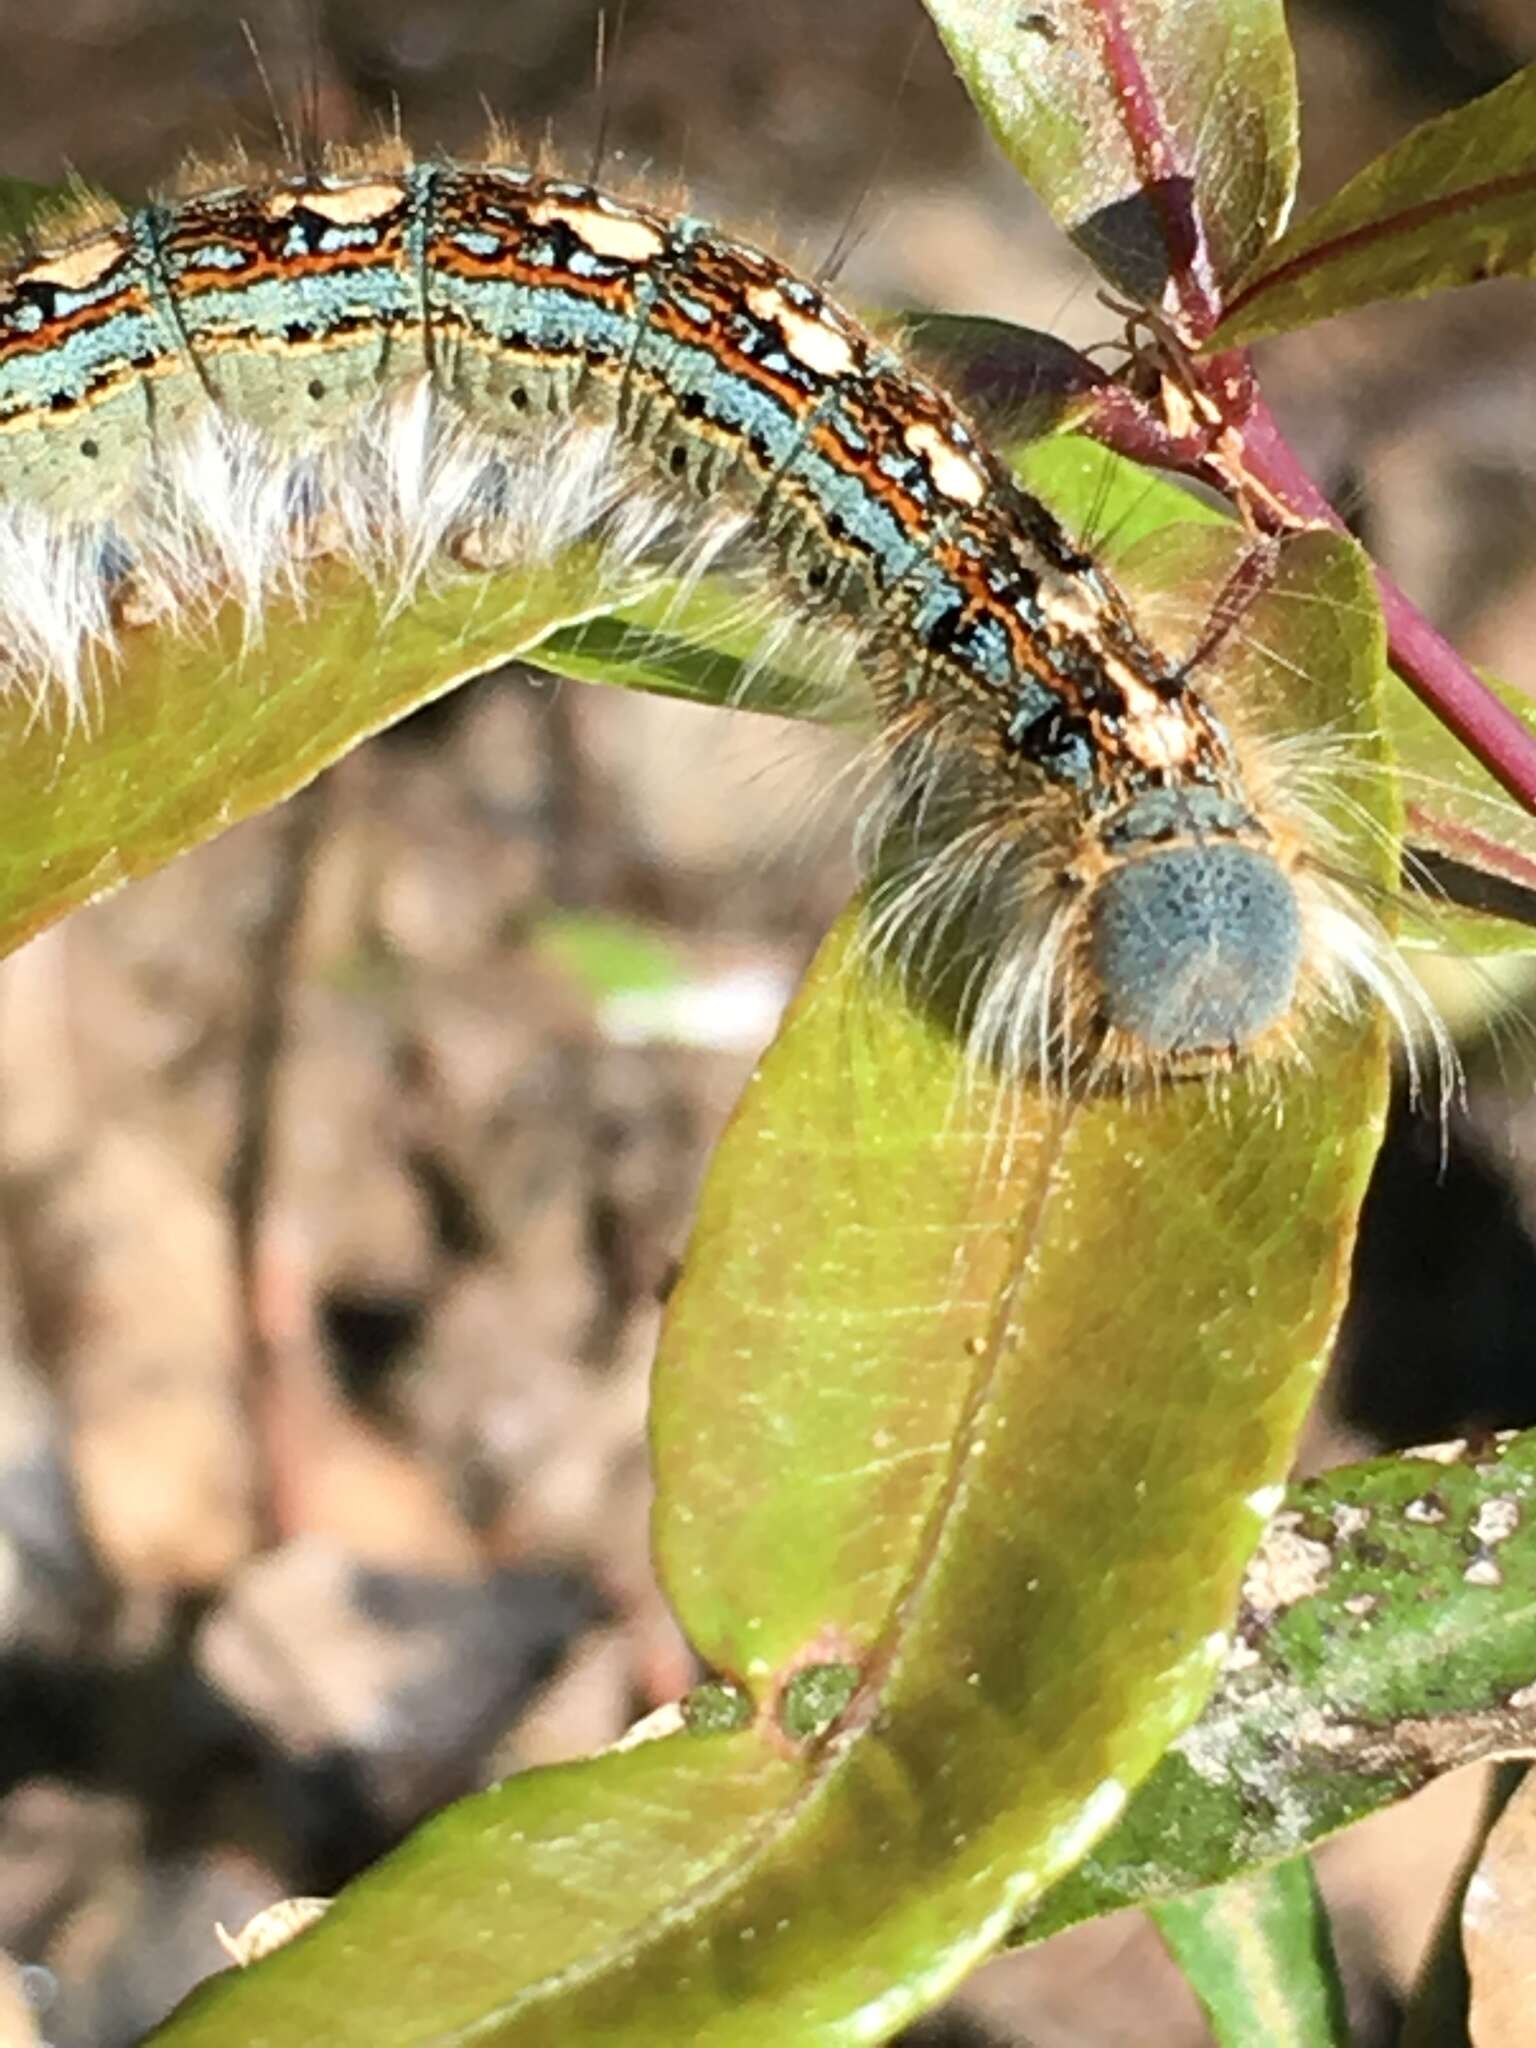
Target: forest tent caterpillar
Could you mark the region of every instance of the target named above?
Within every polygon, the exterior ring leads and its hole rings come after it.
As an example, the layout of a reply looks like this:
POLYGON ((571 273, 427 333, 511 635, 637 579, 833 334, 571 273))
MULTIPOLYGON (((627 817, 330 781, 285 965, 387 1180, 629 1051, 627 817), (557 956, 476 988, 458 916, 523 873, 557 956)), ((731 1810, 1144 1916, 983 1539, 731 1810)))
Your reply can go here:
POLYGON ((534 170, 405 160, 348 164, 182 196, 61 238, 0 278, 0 671, 13 689, 61 685, 78 710, 104 652, 146 607, 196 614, 233 593, 255 617, 270 590, 298 588, 315 552, 341 552, 403 589, 430 568, 546 555, 585 535, 621 568, 667 545, 699 567, 731 551, 755 562, 802 619, 826 623, 830 666, 851 646, 871 684, 887 784, 869 841, 882 879, 870 925, 877 945, 912 960, 942 927, 963 932, 970 1038, 979 1055, 1038 1073, 1199 1071, 1292 1048, 1306 1012, 1379 994, 1402 1020, 1414 1001, 1378 924, 1316 857, 1315 829, 1253 740, 1242 741, 1140 629, 1120 592, 1041 501, 1023 491, 946 395, 800 276, 701 222, 534 170))

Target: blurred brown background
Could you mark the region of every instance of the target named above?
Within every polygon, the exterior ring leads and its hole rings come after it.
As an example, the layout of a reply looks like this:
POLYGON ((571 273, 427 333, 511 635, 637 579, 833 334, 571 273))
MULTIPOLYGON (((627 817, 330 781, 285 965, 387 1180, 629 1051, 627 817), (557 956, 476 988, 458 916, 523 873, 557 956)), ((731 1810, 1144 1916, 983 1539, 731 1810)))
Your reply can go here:
MULTIPOLYGON (((212 1933, 282 1895, 331 1891, 435 1804, 500 1772, 589 1751, 690 1681, 692 1667, 645 1566, 644 1388, 659 1313, 706 1154, 788 987, 849 884, 835 832, 799 847, 806 750, 773 726, 505 675, 472 687, 346 761, 304 798, 69 923, 0 968, 0 1945, 53 2048, 126 2048, 221 1957, 212 1933)), ((1115 331, 1084 272, 983 138, 913 0, 631 0, 599 113, 591 0, 50 0, 0 0, 3 170, 51 183, 69 166, 125 197, 232 138, 269 153, 274 122, 239 20, 248 15, 278 100, 348 140, 401 113, 417 146, 475 147, 489 109, 584 167, 601 120, 617 179, 686 187, 695 206, 813 263, 856 221, 843 290, 854 300, 1004 313, 1091 343, 1115 331)), ((1271 390, 1309 460, 1413 594, 1479 658, 1536 689, 1532 292, 1513 285, 1338 323, 1269 351, 1271 390)), ((1467 1422, 1535 1422, 1536 1122, 1521 1031, 1469 1046, 1472 1087, 1442 1175, 1432 1120, 1401 1119, 1372 1198, 1357 1302, 1316 1457, 1451 1433, 1467 1422)), ((1522 0, 1297 5, 1309 190, 1321 194, 1400 132, 1536 56, 1536 24, 1522 0)), ((995 1965, 913 2039, 1084 2048, 1204 2041, 1193 2006, 1145 1925, 1132 1917, 995 1965)), ((1384 2043, 1478 1795, 1451 1782, 1325 1854, 1364 2044, 1384 2043)))

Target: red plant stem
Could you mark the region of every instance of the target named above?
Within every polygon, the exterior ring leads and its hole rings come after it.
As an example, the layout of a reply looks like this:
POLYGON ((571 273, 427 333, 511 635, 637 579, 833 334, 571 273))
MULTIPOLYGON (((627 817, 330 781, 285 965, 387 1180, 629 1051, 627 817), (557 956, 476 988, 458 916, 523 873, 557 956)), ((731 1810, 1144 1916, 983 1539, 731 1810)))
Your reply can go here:
MULTIPOLYGON (((1536 736, 1490 691, 1463 658, 1380 568, 1372 565, 1383 610, 1392 665, 1428 707, 1522 806, 1536 815, 1536 736)), ((1241 425, 1244 468, 1254 479, 1309 522, 1325 522, 1343 533, 1344 524, 1297 457, 1262 398, 1255 395, 1241 425)))
POLYGON ((1182 168, 1177 142, 1170 132, 1143 62, 1137 36, 1124 19, 1121 0, 1093 0, 1087 11, 1136 168, 1141 196, 1159 223, 1166 253, 1168 281, 1178 300, 1186 340, 1197 342, 1213 331, 1222 310, 1201 274, 1205 254, 1203 227, 1190 180, 1178 176, 1182 168))

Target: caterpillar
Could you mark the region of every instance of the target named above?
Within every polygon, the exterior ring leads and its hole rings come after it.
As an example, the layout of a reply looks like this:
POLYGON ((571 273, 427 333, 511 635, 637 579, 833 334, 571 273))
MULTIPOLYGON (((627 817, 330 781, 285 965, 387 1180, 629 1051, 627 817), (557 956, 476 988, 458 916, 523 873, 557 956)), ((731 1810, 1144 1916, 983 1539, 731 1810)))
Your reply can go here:
POLYGON ((398 585, 597 538, 611 566, 681 549, 695 573, 728 555, 752 562, 802 621, 826 633, 829 672, 850 648, 873 702, 884 791, 867 832, 873 944, 909 963, 943 948, 963 965, 965 1023, 976 1056, 1039 1074, 1203 1073, 1292 1050, 1310 1009, 1409 1002, 1376 919, 1329 874, 1309 818, 1255 738, 1239 734, 1148 635, 1105 570, 1013 476, 947 394, 803 276, 701 220, 533 168, 411 159, 402 153, 179 193, 114 219, 95 217, 15 259, 0 279, 0 687, 61 691, 78 716, 120 637, 148 614, 191 615, 233 593, 255 619, 272 588, 298 585, 315 553, 346 553, 398 585))

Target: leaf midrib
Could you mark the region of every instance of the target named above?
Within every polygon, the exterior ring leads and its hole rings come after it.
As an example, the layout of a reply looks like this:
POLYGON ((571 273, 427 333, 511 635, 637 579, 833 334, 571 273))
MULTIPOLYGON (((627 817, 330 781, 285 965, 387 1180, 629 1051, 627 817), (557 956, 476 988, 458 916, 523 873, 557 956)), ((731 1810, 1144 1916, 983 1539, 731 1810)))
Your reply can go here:
POLYGON ((856 1754, 860 1739, 874 1729, 883 1708, 885 1687, 896 1671, 940 1558, 970 1464, 981 1448, 979 1424, 1004 1363, 1018 1290, 1024 1285, 1048 1215, 1058 1167, 1076 1108, 1064 1099, 1044 1143, 1034 1195, 1015 1226, 1009 1281, 998 1293, 984 1349, 976 1359, 944 1476, 916 1543, 911 1568, 870 1651, 863 1680, 836 1727, 809 1762, 805 1778, 791 1797, 727 1846, 728 1863, 694 1879, 672 1901, 649 1916, 636 1934, 620 1938, 518 1994, 512 2001, 443 2040, 445 2048, 492 2034, 497 2027, 550 2003, 642 1953, 746 1883, 761 1860, 791 1834, 802 1813, 856 1754))

